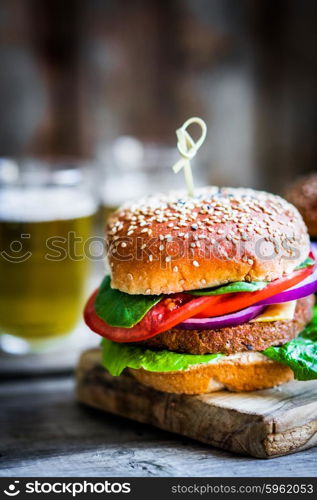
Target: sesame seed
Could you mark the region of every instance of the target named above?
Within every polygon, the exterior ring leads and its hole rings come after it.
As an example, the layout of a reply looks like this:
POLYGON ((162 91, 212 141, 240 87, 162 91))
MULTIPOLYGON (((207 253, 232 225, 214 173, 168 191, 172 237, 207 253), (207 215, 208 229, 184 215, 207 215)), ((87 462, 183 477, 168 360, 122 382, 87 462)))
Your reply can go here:
POLYGON ((199 267, 199 264, 195 259, 192 263, 195 267, 199 267))
POLYGON ((129 280, 133 280, 133 276, 130 272, 129 274, 128 272, 127 277, 129 280))
POLYGON ((153 260, 153 255, 149 255, 149 261, 152 262, 153 260))
POLYGON ((163 246, 165 245, 160 245, 159 248, 160 251, 163 251, 165 247, 163 246))
POLYGON ((173 272, 178 272, 178 268, 179 267, 175 266, 174 265, 173 272))
POLYGON ((127 243, 123 242, 121 243, 121 247, 125 248, 127 245, 127 243))
POLYGON ((171 256, 167 256, 165 259, 166 262, 170 262, 171 260, 171 256))

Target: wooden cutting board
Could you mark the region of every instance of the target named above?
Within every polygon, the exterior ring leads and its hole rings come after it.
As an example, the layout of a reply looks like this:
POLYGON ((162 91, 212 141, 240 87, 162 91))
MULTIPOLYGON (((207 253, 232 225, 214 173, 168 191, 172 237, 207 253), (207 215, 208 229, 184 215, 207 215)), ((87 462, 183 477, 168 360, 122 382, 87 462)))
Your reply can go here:
POLYGON ((192 396, 163 393, 139 384, 130 374, 113 377, 107 373, 101 365, 101 353, 99 349, 93 349, 85 352, 82 356, 77 371, 77 397, 80 402, 99 409, 192 438, 216 447, 242 454, 262 458, 271 458, 296 452, 317 445, 317 381, 301 382, 292 382, 276 388, 248 393, 232 393, 225 391, 204 395, 192 396))

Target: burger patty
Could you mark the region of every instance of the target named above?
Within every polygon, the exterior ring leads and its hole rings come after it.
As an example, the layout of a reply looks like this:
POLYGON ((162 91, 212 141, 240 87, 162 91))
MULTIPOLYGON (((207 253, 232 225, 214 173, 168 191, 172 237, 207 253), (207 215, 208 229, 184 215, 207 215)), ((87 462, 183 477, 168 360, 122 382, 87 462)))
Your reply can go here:
POLYGON ((152 348, 162 349, 166 349, 177 352, 196 354, 219 353, 229 354, 246 351, 261 351, 271 346, 276 346, 281 345, 295 338, 303 329, 312 318, 312 308, 314 304, 314 296, 312 295, 298 300, 297 303, 293 320, 257 323, 246 323, 236 326, 213 330, 192 330, 178 329, 174 328, 140 343, 145 346, 152 348))

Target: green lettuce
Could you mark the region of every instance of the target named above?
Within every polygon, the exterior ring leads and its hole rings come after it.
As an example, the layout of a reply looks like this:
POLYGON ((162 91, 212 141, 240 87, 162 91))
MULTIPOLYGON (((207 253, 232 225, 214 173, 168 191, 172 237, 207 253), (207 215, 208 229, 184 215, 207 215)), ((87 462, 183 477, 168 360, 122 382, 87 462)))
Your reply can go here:
POLYGON ((211 296, 231 293, 246 292, 253 292, 261 290, 267 286, 268 282, 264 281, 254 282, 246 282, 240 281, 242 282, 233 282, 226 285, 215 288, 196 290, 188 292, 192 295, 199 296, 211 296))
POLYGON ((272 346, 263 351, 262 353, 275 361, 279 362, 290 367, 294 373, 295 380, 310 380, 317 379, 317 306, 315 306, 312 321, 301 333, 298 337, 287 343, 279 347, 274 347, 272 346))
POLYGON ((315 260, 311 259, 313 258, 308 257, 299 265, 294 269, 297 270, 305 268, 311 266, 315 264, 315 260))
POLYGON ((120 291, 116 289, 111 288, 110 283, 110 277, 106 276, 101 285, 94 304, 96 314, 108 324, 115 327, 119 327, 130 328, 142 320, 146 313, 157 303, 162 299, 162 296, 144 295, 131 295, 120 291))
POLYGON ((156 351, 129 344, 120 343, 116 343, 103 338, 101 345, 102 345, 102 360, 104 368, 113 376, 119 376, 125 368, 143 369, 154 372, 168 372, 172 371, 185 370, 191 366, 215 361, 223 356, 222 354, 213 354, 197 355, 177 353, 165 350, 161 351, 156 351))

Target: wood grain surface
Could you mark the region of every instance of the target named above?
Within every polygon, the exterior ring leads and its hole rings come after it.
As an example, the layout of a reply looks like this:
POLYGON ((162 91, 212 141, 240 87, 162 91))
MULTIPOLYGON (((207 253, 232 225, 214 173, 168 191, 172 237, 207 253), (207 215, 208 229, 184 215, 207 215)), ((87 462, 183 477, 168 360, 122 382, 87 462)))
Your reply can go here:
POLYGON ((270 458, 303 450, 317 444, 317 382, 291 382, 273 389, 248 393, 232 393, 225 391, 197 396, 170 394, 157 391, 140 384, 130 375, 123 375, 119 377, 112 377, 101 366, 100 349, 95 349, 85 352, 81 359, 77 375, 78 381, 77 393, 79 401, 97 408, 189 437, 223 449, 260 458, 270 458))
POLYGON ((73 376, 54 377, 49 378, 13 380, 0 383, 0 475, 13 477, 22 476, 47 476, 58 475, 67 477, 117 476, 168 477, 223 477, 227 476, 242 477, 285 477, 316 476, 317 449, 313 448, 300 453, 277 458, 273 460, 261 460, 235 454, 207 446, 188 438, 93 409, 76 403, 73 376))

